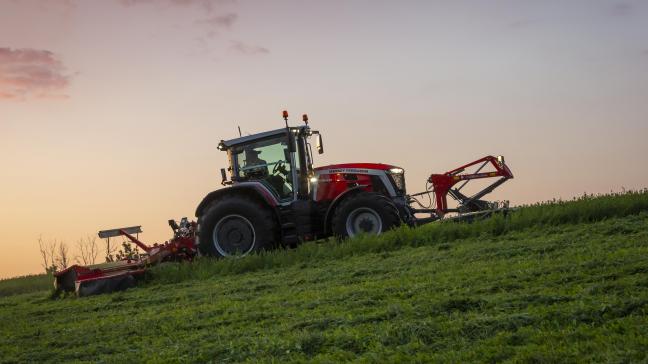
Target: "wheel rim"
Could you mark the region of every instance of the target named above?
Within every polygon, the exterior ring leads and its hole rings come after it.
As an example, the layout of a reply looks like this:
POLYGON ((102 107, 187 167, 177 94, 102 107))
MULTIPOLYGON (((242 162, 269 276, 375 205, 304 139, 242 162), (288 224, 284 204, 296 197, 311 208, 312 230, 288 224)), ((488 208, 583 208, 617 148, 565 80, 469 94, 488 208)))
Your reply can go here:
POLYGON ((358 234, 363 233, 378 235, 382 232, 382 220, 376 211, 367 207, 361 207, 352 211, 347 218, 346 224, 346 228, 348 236, 352 237, 358 234))
POLYGON ((213 229, 212 235, 215 248, 222 256, 245 255, 252 251, 255 245, 256 237, 254 228, 250 221, 241 215, 229 215, 220 219, 213 229))

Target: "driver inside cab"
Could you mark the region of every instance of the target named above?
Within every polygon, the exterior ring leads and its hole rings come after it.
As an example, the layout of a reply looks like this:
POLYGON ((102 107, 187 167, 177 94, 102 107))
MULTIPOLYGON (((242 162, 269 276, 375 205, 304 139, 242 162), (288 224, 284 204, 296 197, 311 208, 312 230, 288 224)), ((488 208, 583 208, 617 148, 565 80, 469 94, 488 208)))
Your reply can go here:
POLYGON ((259 154, 262 152, 256 150, 251 147, 245 148, 245 160, 246 174, 253 179, 262 179, 268 176, 268 172, 267 163, 265 160, 259 158, 259 154))
POLYGON ((285 166, 285 161, 282 160, 270 162, 273 166, 272 173, 269 172, 269 168, 268 162, 258 156, 263 152, 253 149, 253 147, 249 147, 244 150, 245 154, 245 164, 246 174, 250 179, 257 180, 266 180, 278 194, 283 198, 288 197, 292 191, 290 187, 286 186, 287 181, 289 184, 289 172, 285 166))

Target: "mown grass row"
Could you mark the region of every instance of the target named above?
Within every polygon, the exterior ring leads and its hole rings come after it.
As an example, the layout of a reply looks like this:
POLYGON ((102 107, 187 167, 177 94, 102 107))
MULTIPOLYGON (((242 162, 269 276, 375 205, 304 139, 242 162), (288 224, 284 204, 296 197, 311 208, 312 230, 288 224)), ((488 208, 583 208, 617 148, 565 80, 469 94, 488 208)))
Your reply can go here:
POLYGON ((0 280, 0 297, 3 297, 18 294, 43 291, 49 290, 53 288, 53 279, 52 275, 44 274, 37 275, 30 275, 0 280))
POLYGON ((298 249, 269 251, 236 259, 217 260, 206 258, 200 259, 190 264, 164 264, 151 270, 152 283, 171 283, 191 279, 207 279, 218 276, 298 265, 305 267, 314 262, 337 259, 362 254, 393 251, 407 246, 412 247, 435 244, 447 244, 459 239, 478 237, 489 238, 512 232, 540 226, 547 227, 569 224, 589 223, 617 217, 623 217, 648 211, 648 189, 600 195, 587 195, 568 201, 549 201, 521 207, 517 210, 507 214, 499 214, 486 219, 469 223, 446 222, 435 223, 418 228, 401 227, 378 237, 372 236, 363 236, 341 242, 331 239, 325 242, 302 244, 298 249))

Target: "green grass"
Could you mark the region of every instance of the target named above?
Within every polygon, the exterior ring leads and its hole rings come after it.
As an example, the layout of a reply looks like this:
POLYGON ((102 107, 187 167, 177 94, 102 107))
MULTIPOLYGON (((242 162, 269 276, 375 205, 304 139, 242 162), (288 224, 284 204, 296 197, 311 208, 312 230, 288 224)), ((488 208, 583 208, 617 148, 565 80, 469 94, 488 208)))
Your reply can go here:
POLYGON ((0 297, 3 297, 12 295, 32 292, 47 291, 53 289, 53 278, 51 275, 43 274, 37 275, 30 275, 0 280, 0 297))
POLYGON ((407 247, 418 247, 432 244, 449 243, 459 239, 495 237, 511 232, 524 230, 533 227, 550 229, 556 226, 567 224, 576 224, 594 222, 616 217, 623 217, 648 211, 648 189, 596 196, 587 195, 568 201, 550 201, 522 207, 518 210, 505 216, 500 214, 487 219, 470 223, 445 222, 431 224, 414 229, 405 226, 378 237, 366 236, 343 242, 332 241, 304 244, 293 250, 277 250, 247 257, 242 260, 235 259, 218 261, 206 260, 196 263, 159 267, 154 270, 157 281, 171 283, 196 278, 200 279, 274 268, 288 267, 297 264, 307 264, 324 260, 338 260, 361 254, 392 251, 407 247))
POLYGON ((297 249, 229 260, 202 259, 194 264, 169 264, 155 268, 148 283, 126 292, 78 299, 70 297, 52 301, 44 291, 0 297, 0 362, 54 361, 153 362, 338 362, 343 361, 382 362, 644 362, 648 360, 648 191, 627 194, 582 198, 576 201, 526 207, 515 213, 469 224, 433 224, 417 229, 404 228, 380 237, 363 237, 349 241, 306 244, 297 249))

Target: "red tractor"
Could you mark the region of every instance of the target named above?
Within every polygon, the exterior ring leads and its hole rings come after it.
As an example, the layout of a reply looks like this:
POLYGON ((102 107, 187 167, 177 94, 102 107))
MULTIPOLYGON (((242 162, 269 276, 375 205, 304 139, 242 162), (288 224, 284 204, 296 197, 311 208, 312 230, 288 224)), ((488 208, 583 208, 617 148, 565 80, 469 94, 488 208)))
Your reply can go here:
POLYGON ((315 140, 316 150, 320 155, 324 152, 321 134, 309 127, 307 115, 303 116, 304 126, 288 127, 288 114, 284 111, 285 128, 219 142, 218 149, 227 152, 231 177, 228 182, 226 170, 221 168, 222 184, 229 187, 210 192, 197 207, 198 229, 197 238, 199 250, 203 255, 220 256, 242 255, 279 246, 293 246, 302 242, 331 236, 350 237, 360 234, 379 234, 401 224, 412 226, 440 219, 448 212, 465 213, 491 211, 499 207, 480 198, 513 176, 502 157, 486 157, 441 175, 431 175, 428 182, 435 189, 412 195, 407 195, 403 168, 377 163, 350 163, 313 167, 313 153, 310 141, 315 140), (473 196, 467 197, 452 186, 458 182, 500 176, 499 180, 473 196), (433 193, 438 206, 411 207, 417 196, 433 193), (448 208, 446 198, 448 193, 460 203, 457 209, 448 208), (461 174, 465 169, 481 163, 481 167, 473 174, 461 174), (490 172, 478 173, 489 164, 493 167, 490 172), (422 213, 428 214, 420 219, 414 215, 422 213))
POLYGON ((308 117, 304 115, 304 126, 288 127, 288 113, 284 111, 285 128, 219 142, 218 149, 228 153, 230 177, 228 182, 226 170, 221 168, 223 188, 209 193, 200 203, 196 211, 197 223, 184 218, 179 222, 168 220, 174 234, 169 241, 149 246, 137 239, 142 227, 137 226, 99 231, 99 237, 106 239, 121 237, 140 247, 144 252, 135 260, 129 258, 86 266, 75 265, 55 274, 55 287, 62 291, 74 291, 80 296, 109 292, 129 288, 152 265, 167 261, 192 260, 198 254, 221 257, 246 254, 279 246, 295 246, 301 242, 332 236, 351 237, 360 234, 379 234, 402 224, 413 226, 441 219, 447 213, 457 213, 462 219, 487 214, 507 207, 480 199, 513 176, 502 157, 488 156, 443 174, 434 174, 429 177, 427 191, 408 195, 405 184, 404 169, 396 166, 377 163, 348 163, 313 168, 313 153, 310 141, 314 138, 316 151, 323 154, 322 135, 308 126, 308 117), (470 180, 500 176, 497 181, 471 196, 464 195, 461 190, 470 180), (447 194, 458 202, 457 208, 448 208, 447 194), (416 198, 427 194, 430 203, 426 207, 416 198))

